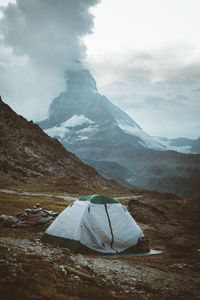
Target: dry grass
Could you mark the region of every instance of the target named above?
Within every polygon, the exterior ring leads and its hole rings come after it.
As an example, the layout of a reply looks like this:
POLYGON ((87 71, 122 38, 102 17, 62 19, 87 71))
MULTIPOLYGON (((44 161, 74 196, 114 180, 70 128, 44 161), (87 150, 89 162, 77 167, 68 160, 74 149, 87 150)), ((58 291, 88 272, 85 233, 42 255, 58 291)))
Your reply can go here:
POLYGON ((119 185, 111 181, 107 183, 106 187, 104 182, 102 185, 95 186, 86 184, 83 180, 77 181, 72 178, 60 177, 54 177, 34 178, 25 178, 13 179, 8 176, 2 177, 0 174, 0 189, 8 189, 20 191, 26 191, 38 193, 43 193, 55 195, 67 194, 80 195, 94 194, 117 195, 131 194, 135 192, 130 190, 119 185))
POLYGON ((69 203, 68 201, 56 200, 52 196, 52 198, 39 197, 16 195, 12 195, 8 194, 0 193, 0 214, 14 215, 18 212, 22 211, 27 208, 31 207, 36 204, 39 203, 43 208, 56 211, 62 211, 69 203))

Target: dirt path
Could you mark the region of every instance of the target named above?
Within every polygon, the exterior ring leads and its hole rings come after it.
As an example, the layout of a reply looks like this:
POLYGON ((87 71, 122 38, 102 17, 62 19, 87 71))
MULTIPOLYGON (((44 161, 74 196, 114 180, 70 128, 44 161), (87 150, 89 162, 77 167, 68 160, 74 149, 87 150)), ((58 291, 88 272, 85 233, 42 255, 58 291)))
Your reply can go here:
POLYGON ((14 190, 0 189, 0 193, 15 195, 20 195, 24 196, 37 197, 54 198, 61 200, 75 201, 76 200, 80 197, 79 196, 75 197, 76 196, 66 195, 55 195, 51 194, 37 193, 23 192, 19 192, 14 190))
MULTIPOLYGON (((8 194, 13 195, 18 195, 34 197, 40 197, 51 198, 55 198, 60 200, 64 200, 73 201, 77 200, 81 197, 78 195, 73 195, 75 196, 69 195, 57 195, 41 193, 22 192, 20 192, 15 190, 1 189, 0 188, 0 193, 8 194)), ((142 196, 140 195, 125 195, 123 196, 116 196, 118 197, 112 196, 117 200, 126 200, 133 199, 137 200, 142 198, 142 196)))

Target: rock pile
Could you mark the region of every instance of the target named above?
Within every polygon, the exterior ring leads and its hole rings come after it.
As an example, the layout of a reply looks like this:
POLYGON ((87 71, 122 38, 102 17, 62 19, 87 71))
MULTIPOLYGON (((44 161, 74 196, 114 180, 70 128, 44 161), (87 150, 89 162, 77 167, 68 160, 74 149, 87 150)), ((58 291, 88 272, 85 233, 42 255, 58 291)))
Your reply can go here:
POLYGON ((25 212, 20 212, 13 216, 1 215, 0 218, 0 226, 7 227, 15 228, 26 227, 30 227, 45 224, 49 224, 60 214, 57 212, 46 210, 40 207, 39 203, 30 208, 28 208, 23 211, 25 212))

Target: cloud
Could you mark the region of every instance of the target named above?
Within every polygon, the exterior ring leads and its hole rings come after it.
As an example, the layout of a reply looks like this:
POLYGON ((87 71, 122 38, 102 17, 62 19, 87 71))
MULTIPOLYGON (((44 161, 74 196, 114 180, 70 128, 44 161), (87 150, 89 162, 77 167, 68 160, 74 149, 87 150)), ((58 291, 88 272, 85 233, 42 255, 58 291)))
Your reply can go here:
POLYGON ((15 4, 9 4, 1 9, 3 16, 0 20, 0 80, 0 90, 3 97, 19 112, 30 118, 41 119, 46 115, 49 104, 55 96, 65 89, 65 78, 64 74, 68 70, 81 68, 86 55, 86 48, 82 41, 83 36, 91 33, 93 28, 93 16, 90 12, 90 8, 97 4, 98 0, 28 0, 17 0, 15 4))
MULTIPOLYGON (((67 88, 64 75, 66 70, 82 68, 86 60, 97 81, 100 92, 105 94, 110 100, 127 112, 150 134, 173 136, 184 135, 190 137, 196 137, 200 135, 199 117, 200 113, 200 64, 198 47, 182 44, 171 46, 163 45, 162 49, 150 47, 136 48, 123 48, 118 44, 123 42, 123 35, 130 40, 134 37, 133 42, 137 44, 136 36, 131 31, 125 31, 117 17, 117 22, 123 29, 122 35, 116 34, 116 28, 109 18, 109 22, 101 24, 104 19, 100 19, 102 31, 102 38, 97 35, 94 55, 86 59, 87 50, 82 39, 93 31, 93 16, 90 9, 97 4, 99 0, 17 0, 16 2, 0 8, 0 40, 0 95, 19 113, 36 121, 46 117, 50 101, 67 88), (116 45, 112 48, 113 38, 106 39, 106 27, 114 26, 116 45), (103 52, 104 45, 111 47, 110 52, 103 52)), ((138 37, 142 40, 141 30, 137 30, 138 37)), ((114 6, 110 0, 111 12, 114 6)), ((117 16, 121 16, 121 11, 117 11, 117 16)), ((150 42, 153 43, 153 36, 150 36, 150 42)))
POLYGON ((146 52, 142 51, 137 53, 129 54, 125 55, 122 53, 113 60, 109 57, 104 57, 102 61, 90 60, 91 67, 97 79, 99 90, 102 92, 116 104, 131 115, 135 120, 144 130, 153 135, 165 135, 170 137, 185 136, 196 138, 200 135, 200 91, 199 87, 200 79, 200 60, 192 55, 193 51, 190 47, 176 46, 168 48, 164 48, 159 50, 146 52))

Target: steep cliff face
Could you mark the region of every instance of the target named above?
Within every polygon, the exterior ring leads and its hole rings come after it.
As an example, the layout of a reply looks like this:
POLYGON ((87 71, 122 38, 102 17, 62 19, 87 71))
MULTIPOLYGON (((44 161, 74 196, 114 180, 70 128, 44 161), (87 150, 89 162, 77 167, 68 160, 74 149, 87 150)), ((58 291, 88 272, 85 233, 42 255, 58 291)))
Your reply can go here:
POLYGON ((2 101, 0 101, 0 176, 4 177, 6 176, 16 180, 21 179, 26 180, 29 178, 41 178, 41 181, 48 177, 53 177, 57 178, 57 185, 59 182, 58 178, 68 178, 72 185, 75 184, 94 188, 110 186, 111 184, 97 173, 96 170, 85 164, 73 154, 66 150, 60 142, 44 133, 40 127, 31 121, 29 122, 21 116, 16 114, 11 108, 2 101))

